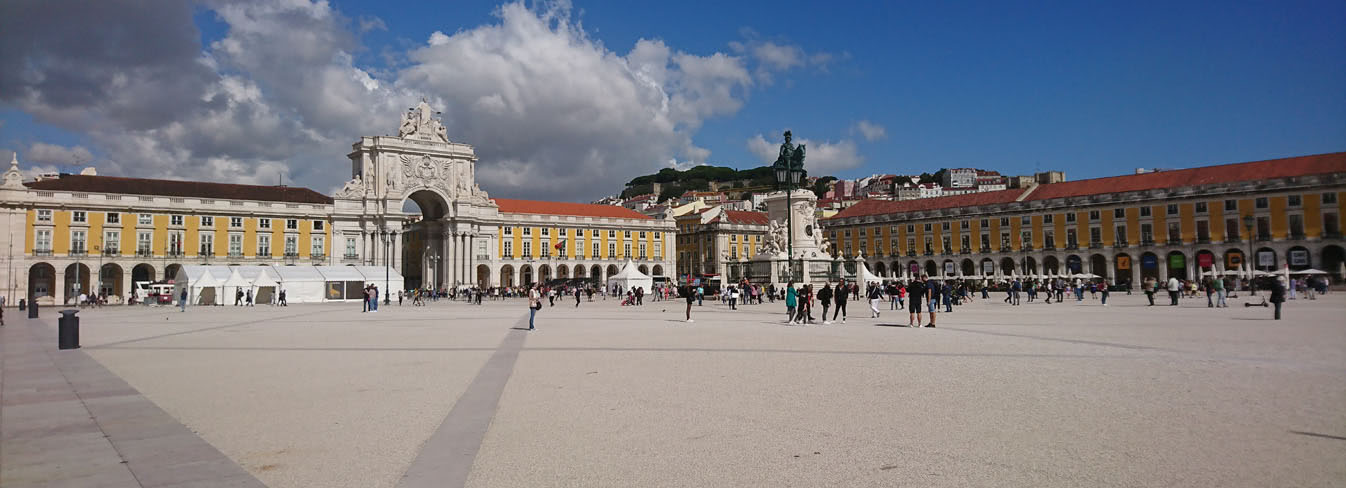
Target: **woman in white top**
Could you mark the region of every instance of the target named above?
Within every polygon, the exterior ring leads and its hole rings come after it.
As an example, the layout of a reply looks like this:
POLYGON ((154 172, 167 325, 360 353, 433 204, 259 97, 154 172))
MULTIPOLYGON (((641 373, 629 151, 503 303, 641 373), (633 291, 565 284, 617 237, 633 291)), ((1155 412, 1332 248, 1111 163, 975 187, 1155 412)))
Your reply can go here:
POLYGON ((541 307, 541 294, 540 294, 536 284, 530 286, 528 293, 530 314, 529 325, 529 331, 534 330, 534 318, 536 313, 541 307))

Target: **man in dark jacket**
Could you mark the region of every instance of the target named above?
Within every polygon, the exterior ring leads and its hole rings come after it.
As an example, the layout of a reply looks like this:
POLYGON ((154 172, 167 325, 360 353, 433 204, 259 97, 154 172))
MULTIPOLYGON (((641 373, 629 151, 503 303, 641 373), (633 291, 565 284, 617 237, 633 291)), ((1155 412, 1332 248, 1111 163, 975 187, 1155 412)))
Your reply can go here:
POLYGON ((1282 305, 1285 301, 1286 297, 1286 284, 1280 279, 1275 279, 1272 285, 1270 301, 1274 308, 1274 320, 1281 320, 1281 313, 1282 305))
MULTIPOLYGON (((823 308, 822 311, 822 320, 824 325, 832 323, 827 318, 828 311, 832 303, 832 299, 834 291, 831 287, 830 283, 825 283, 824 287, 818 291, 816 296, 823 308)), ((836 291, 837 294, 844 294, 845 292, 839 284, 836 291)))
POLYGON ((845 324, 846 316, 846 310, 847 298, 854 291, 846 283, 843 279, 838 286, 838 292, 834 294, 834 299, 836 307, 833 316, 833 322, 835 322, 838 315, 841 315, 841 322, 845 324))

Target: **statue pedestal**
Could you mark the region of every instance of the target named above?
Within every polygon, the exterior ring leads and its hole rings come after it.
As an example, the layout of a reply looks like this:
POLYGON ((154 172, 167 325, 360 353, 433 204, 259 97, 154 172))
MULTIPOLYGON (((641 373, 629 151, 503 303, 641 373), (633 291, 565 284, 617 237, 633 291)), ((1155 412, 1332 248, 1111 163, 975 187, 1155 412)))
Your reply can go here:
POLYGON ((816 196, 812 191, 800 189, 789 192, 788 199, 785 190, 766 195, 765 202, 771 229, 767 237, 767 244, 760 253, 747 262, 738 264, 736 269, 731 268, 729 280, 736 281, 745 278, 757 283, 773 283, 783 285, 792 280, 798 284, 827 281, 834 281, 837 274, 837 264, 827 251, 827 243, 816 221, 816 196))

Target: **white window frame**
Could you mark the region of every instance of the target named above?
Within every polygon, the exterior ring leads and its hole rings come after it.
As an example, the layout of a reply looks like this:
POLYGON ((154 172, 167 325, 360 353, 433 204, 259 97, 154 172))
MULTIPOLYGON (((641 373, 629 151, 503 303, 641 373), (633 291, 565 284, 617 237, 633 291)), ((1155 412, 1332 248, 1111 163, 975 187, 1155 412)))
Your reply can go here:
POLYGON ((214 220, 213 216, 200 216, 199 221, 199 227, 214 227, 214 220))
POLYGON ((105 224, 121 224, 120 218, 121 214, 120 212, 106 212, 105 215, 105 224))
POLYGON ((87 223, 87 211, 77 211, 72 211, 72 217, 71 219, 72 223, 87 223))
POLYGON ((286 256, 298 256, 298 235, 285 235, 284 248, 284 252, 286 256))
POLYGON ((53 218, 53 211, 49 209, 38 209, 36 212, 36 218, 35 216, 37 222, 52 222, 53 218))
POLYGON ((311 243, 310 248, 310 257, 321 257, 326 256, 325 249, 325 235, 312 235, 310 238, 311 243))
POLYGON ((104 237, 102 249, 107 249, 111 247, 111 253, 120 253, 120 240, 121 234, 119 230, 104 230, 104 237))
POLYGON ((272 255, 271 246, 271 235, 266 233, 260 233, 258 235, 256 255, 259 256, 268 257, 272 255))
POLYGON ((271 229, 272 225, 272 218, 258 218, 258 229, 271 229))
POLYGON ((152 214, 143 213, 139 214, 138 213, 137 222, 138 225, 152 225, 153 221, 153 218, 152 214))
POLYGON ((170 215, 170 226, 184 226, 184 215, 170 215))
POLYGON ((228 233, 228 254, 231 256, 243 256, 243 234, 239 233, 228 233))
POLYGON ((35 234, 35 251, 48 252, 52 252, 52 230, 48 229, 38 229, 35 234))
POLYGON ((244 222, 243 217, 230 217, 230 228, 238 229, 244 227, 244 222))

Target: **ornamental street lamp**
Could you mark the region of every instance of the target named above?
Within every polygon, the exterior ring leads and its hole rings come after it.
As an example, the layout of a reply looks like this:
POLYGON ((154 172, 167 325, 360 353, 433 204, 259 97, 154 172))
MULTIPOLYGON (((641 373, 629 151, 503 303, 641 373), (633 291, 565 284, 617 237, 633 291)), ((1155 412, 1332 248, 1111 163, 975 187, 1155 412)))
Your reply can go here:
POLYGON ((1249 253, 1245 261, 1253 260, 1253 262, 1248 265, 1250 270, 1249 283, 1250 291, 1252 295, 1256 295, 1255 280, 1256 267, 1253 258, 1253 227, 1256 219, 1251 215, 1244 215, 1242 219, 1244 226, 1247 230, 1247 239, 1249 247, 1249 253))
POLYGON ((792 197, 793 190, 797 188, 804 173, 802 144, 797 153, 790 145, 791 133, 787 130, 784 135, 785 139, 781 149, 781 155, 772 166, 778 189, 783 188, 786 192, 787 205, 785 214, 787 222, 787 267, 789 271, 787 281, 793 281, 795 272, 793 262, 792 197))
POLYGON ((395 240, 397 234, 396 230, 389 230, 385 229, 379 232, 383 239, 385 246, 385 274, 384 305, 390 305, 390 289, 389 285, 390 281, 390 246, 395 240))

